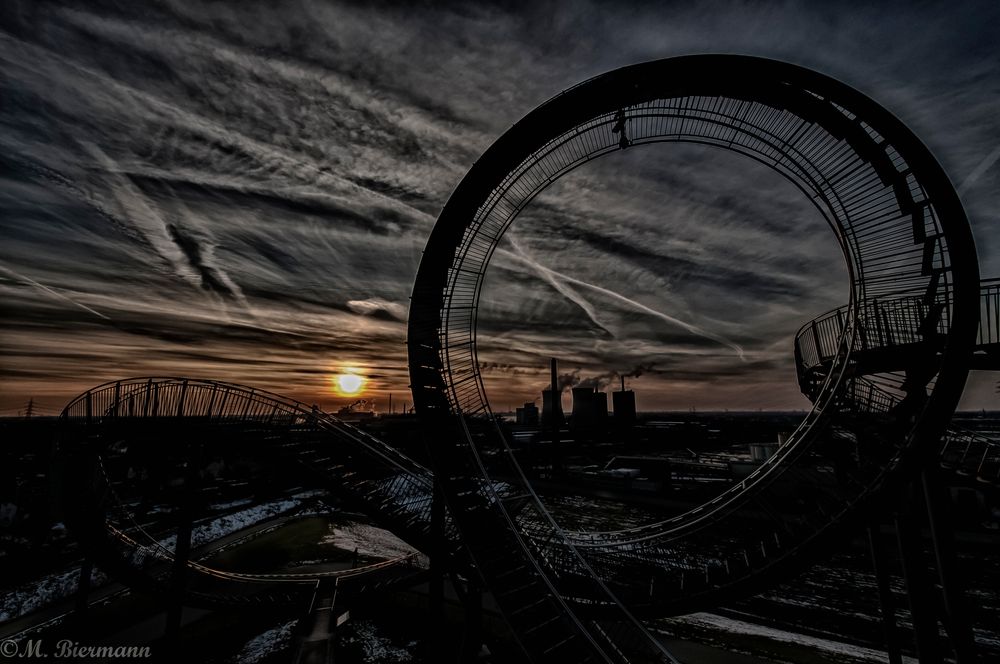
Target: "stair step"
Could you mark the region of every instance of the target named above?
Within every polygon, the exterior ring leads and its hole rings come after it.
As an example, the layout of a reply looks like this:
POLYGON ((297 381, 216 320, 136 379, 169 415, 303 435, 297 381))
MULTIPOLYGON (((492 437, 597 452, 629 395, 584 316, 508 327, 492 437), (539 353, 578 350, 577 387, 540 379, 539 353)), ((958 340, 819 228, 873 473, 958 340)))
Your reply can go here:
POLYGON ((562 617, 557 615, 533 626, 526 629, 523 633, 525 636, 529 636, 549 626, 559 622, 562 617))
POLYGON ((518 593, 531 588, 536 587, 536 583, 533 581, 508 589, 503 590, 498 593, 501 597, 507 598, 517 594, 518 593))
POLYGON ((547 655, 555 651, 571 642, 575 639, 578 638, 576 634, 570 634, 570 635, 553 645, 543 650, 543 654, 547 655))
POLYGON ((525 612, 537 607, 543 605, 547 602, 548 597, 544 597, 535 601, 520 607, 511 611, 511 616, 516 616, 525 613, 525 612))

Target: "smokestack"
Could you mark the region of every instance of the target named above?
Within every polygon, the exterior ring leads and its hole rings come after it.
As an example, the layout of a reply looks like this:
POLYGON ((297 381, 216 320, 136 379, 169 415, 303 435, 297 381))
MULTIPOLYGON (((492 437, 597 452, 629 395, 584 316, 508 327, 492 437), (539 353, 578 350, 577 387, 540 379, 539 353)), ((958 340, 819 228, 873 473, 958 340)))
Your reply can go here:
POLYGON ((624 392, 625 390, 625 379, 624 375, 620 375, 621 383, 621 391, 624 392))
POLYGON ((557 365, 557 360, 552 357, 550 366, 551 368, 551 382, 550 389, 543 391, 543 404, 541 418, 543 426, 559 427, 563 422, 563 415, 561 401, 561 391, 558 384, 557 365))

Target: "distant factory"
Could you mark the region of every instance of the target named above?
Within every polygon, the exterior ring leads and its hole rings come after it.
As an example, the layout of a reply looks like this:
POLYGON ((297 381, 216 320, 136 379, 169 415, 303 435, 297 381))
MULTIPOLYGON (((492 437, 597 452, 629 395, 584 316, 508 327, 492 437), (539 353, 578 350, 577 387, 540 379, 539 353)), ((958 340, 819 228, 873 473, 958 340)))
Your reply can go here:
POLYGON ((526 402, 523 406, 516 408, 515 415, 517 424, 524 425, 535 426, 539 425, 540 421, 539 409, 534 402, 526 402))
MULTIPOLYGON (((613 411, 609 419, 608 394, 597 387, 589 386, 572 387, 572 408, 568 423, 571 428, 576 429, 606 426, 610 420, 616 425, 631 426, 636 420, 636 400, 634 391, 625 389, 625 378, 621 376, 621 391, 612 392, 613 411)), ((516 409, 516 423, 523 425, 537 425, 547 429, 557 428, 567 423, 562 406, 562 387, 559 383, 558 376, 557 360, 552 358, 550 364, 551 379, 549 388, 542 391, 542 408, 540 413, 534 402, 528 402, 516 409)))

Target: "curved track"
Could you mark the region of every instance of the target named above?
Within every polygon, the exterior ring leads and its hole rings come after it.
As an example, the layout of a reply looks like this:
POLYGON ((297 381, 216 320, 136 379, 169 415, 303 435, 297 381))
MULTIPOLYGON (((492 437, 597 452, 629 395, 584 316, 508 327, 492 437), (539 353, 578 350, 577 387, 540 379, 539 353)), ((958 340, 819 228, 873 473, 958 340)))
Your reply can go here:
POLYGON ((410 371, 414 402, 427 427, 442 433, 431 454, 461 536, 533 662, 557 653, 577 660, 618 661, 664 657, 632 615, 682 612, 713 603, 724 594, 749 590, 784 573, 889 482, 899 480, 932 455, 964 388, 978 315, 978 269, 970 228, 956 193, 932 155, 901 122, 870 99, 839 82, 798 66, 743 56, 691 56, 630 66, 589 80, 550 100, 521 120, 491 146, 456 189, 431 233, 415 283, 409 320, 410 371), (815 405, 785 445, 753 475, 707 503, 674 518, 618 533, 568 534, 556 523, 535 493, 492 417, 479 369, 476 347, 476 312, 486 269, 503 233, 538 193, 571 169, 611 151, 676 140, 699 143, 737 152, 767 165, 794 183, 826 218, 847 262, 852 300, 829 337, 834 350, 819 370, 804 375, 801 382, 815 405), (912 345, 884 366, 863 362, 885 311, 898 312, 912 345), (492 477, 513 478, 517 490, 532 500, 514 514, 490 490, 492 477), (585 617, 598 605, 620 631, 610 640, 606 630, 585 617), (514 571, 532 581, 513 591, 503 580, 514 571), (541 635, 536 625, 549 623, 554 627, 541 635), (613 644, 628 644, 627 654, 613 644))
MULTIPOLYGON (((130 585, 157 592, 167 592, 174 552, 171 538, 175 525, 171 520, 155 519, 143 509, 141 497, 152 490, 179 504, 184 502, 183 490, 164 485, 151 487, 150 476, 184 477, 184 468, 194 459, 235 447, 240 455, 254 455, 268 463, 284 461, 297 467, 309 484, 331 490, 353 508, 376 517, 378 522, 424 550, 430 527, 431 476, 427 470, 380 441, 317 410, 275 394, 227 383, 176 378, 141 378, 105 384, 89 390, 68 404, 61 415, 58 444, 62 467, 62 503, 67 521, 101 567, 130 585), (151 532, 149 521, 161 524, 151 532)), ((360 568, 324 573, 288 574, 249 574, 229 572, 189 561, 188 603, 197 604, 243 604, 255 602, 294 602, 311 592, 316 581, 325 577, 355 578, 367 574, 366 582, 391 577, 410 563, 409 556, 360 568)))

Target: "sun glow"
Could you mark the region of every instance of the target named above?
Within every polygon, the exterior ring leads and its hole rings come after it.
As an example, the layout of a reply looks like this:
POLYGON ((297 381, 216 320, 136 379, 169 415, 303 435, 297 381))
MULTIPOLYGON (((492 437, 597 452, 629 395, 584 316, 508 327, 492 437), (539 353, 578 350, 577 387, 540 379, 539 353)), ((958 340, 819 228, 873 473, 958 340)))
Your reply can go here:
POLYGON ((359 394, 362 390, 366 382, 365 378, 354 371, 349 369, 333 378, 334 388, 336 392, 342 396, 353 396, 359 394))

